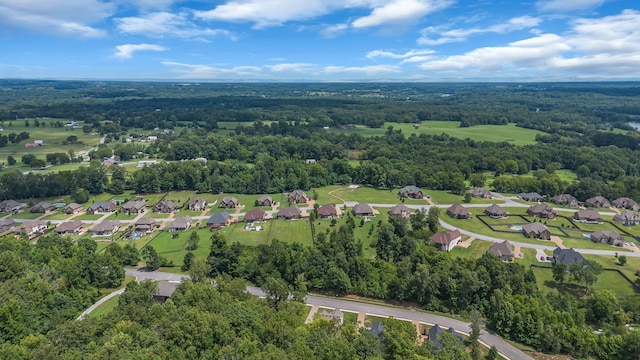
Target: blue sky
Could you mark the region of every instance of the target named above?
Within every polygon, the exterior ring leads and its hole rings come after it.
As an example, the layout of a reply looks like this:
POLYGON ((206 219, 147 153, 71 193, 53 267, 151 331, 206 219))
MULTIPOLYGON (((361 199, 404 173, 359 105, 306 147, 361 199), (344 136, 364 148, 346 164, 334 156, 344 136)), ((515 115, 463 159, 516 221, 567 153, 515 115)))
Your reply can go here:
POLYGON ((0 78, 97 79, 232 81, 543 81, 570 80, 640 80, 640 3, 636 0, 496 0, 238 0, 216 1, 140 0, 0 0, 0 78))

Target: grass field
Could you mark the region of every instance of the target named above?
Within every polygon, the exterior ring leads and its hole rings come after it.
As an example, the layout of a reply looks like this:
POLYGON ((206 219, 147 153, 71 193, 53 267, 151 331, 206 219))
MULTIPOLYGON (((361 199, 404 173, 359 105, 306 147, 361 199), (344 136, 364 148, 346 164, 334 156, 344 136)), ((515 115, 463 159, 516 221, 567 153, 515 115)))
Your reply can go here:
POLYGON ((271 228, 269 232, 269 241, 277 240, 288 243, 293 243, 297 242, 309 246, 313 245, 309 221, 305 219, 293 220, 289 221, 277 220, 272 221, 271 228))
MULTIPOLYGON (((456 204, 454 203, 464 204, 464 196, 451 193, 451 192, 439 190, 425 190, 435 204, 456 204)), ((470 204, 491 204, 495 203, 499 204, 504 202, 499 199, 487 199, 477 198, 473 197, 470 204)))
POLYGON ((70 127, 57 128, 49 125, 55 121, 68 122, 68 119, 37 119, 40 123, 40 127, 35 127, 34 122, 35 119, 27 119, 30 126, 25 126, 25 119, 8 122, 4 120, 3 125, 5 134, 14 133, 28 132, 30 136, 28 140, 24 140, 17 144, 7 144, 7 146, 0 149, 0 161, 6 162, 7 157, 12 154, 19 162, 22 155, 29 154, 33 154, 43 159, 45 154, 58 152, 65 153, 71 150, 77 153, 81 151, 88 151, 94 146, 98 145, 100 137, 97 135, 86 134, 80 129, 73 129, 70 127), (83 144, 73 144, 65 145, 61 143, 70 135, 77 136, 79 142, 85 143, 83 144), (44 140, 44 145, 33 148, 26 148, 25 144, 35 140, 44 140))
MULTIPOLYGON (((553 278, 553 274, 551 269, 532 268, 538 284, 538 288, 545 293, 555 290, 563 292, 569 292, 580 296, 584 294, 584 284, 575 282, 572 278, 568 277, 564 284, 558 284, 553 278)), ((616 272, 605 271, 598 276, 598 280, 589 288, 594 290, 601 289, 607 289, 611 290, 619 297, 624 297, 629 295, 633 295, 635 291, 633 287, 616 272)))
POLYGON ((71 216, 73 215, 67 214, 66 214, 60 211, 56 211, 55 213, 45 216, 42 220, 65 220, 71 216))
POLYGON ((193 191, 173 191, 168 193, 164 200, 174 201, 179 209, 186 205, 186 203, 190 198, 195 197, 200 197, 193 191))
POLYGON ((471 258, 475 259, 479 258, 486 253, 489 248, 493 243, 488 241, 474 240, 468 248, 456 247, 450 251, 450 255, 454 258, 471 258))
POLYGON ((516 145, 527 145, 535 143, 535 135, 543 133, 539 131, 517 127, 513 124, 501 125, 481 125, 465 128, 460 128, 460 123, 453 121, 423 121, 418 129, 413 129, 413 124, 407 123, 397 123, 385 122, 381 128, 373 129, 362 126, 358 126, 353 130, 336 130, 334 131, 354 132, 366 136, 379 136, 384 135, 390 125, 396 130, 400 129, 407 136, 414 133, 418 135, 422 134, 433 135, 438 135, 445 133, 453 137, 464 139, 469 138, 479 141, 506 142, 516 145))
MULTIPOLYGON (((345 202, 353 202, 395 204, 400 203, 401 199, 398 195, 398 189, 388 190, 381 190, 368 187, 360 187, 356 189, 351 189, 345 186, 330 186, 317 189, 315 190, 319 193, 318 200, 319 204, 333 203, 337 204, 345 202)), ((406 204, 420 204, 429 205, 426 200, 405 199, 404 200, 406 204)))
POLYGON ((257 223, 258 226, 262 226, 264 230, 258 231, 245 231, 244 227, 246 224, 242 222, 233 224, 229 227, 229 232, 227 235, 228 242, 231 243, 239 242, 239 243, 244 245, 255 246, 268 243, 268 237, 269 231, 272 225, 275 221, 266 221, 264 222, 257 223))
POLYGON ((117 306, 119 299, 120 295, 116 295, 103 303, 99 306, 93 311, 87 315, 87 318, 97 318, 105 315, 111 311, 117 306))
POLYGON ((44 215, 43 213, 31 213, 28 208, 27 210, 21 212, 17 214, 12 216, 12 218, 17 219, 36 219, 44 215))
POLYGON ((100 214, 85 214, 77 216, 73 219, 82 220, 97 220, 106 214, 98 213, 100 214))

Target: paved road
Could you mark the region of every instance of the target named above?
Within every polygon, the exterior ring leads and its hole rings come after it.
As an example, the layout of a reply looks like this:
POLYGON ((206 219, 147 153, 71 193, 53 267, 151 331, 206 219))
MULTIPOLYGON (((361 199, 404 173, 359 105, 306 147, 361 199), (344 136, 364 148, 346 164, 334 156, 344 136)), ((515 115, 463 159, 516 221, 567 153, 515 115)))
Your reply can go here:
POLYGON ((108 300, 118 295, 120 295, 125 292, 125 288, 123 288, 112 292, 99 300, 87 309, 77 318, 77 320, 81 320, 85 318, 88 314, 95 310, 96 308, 108 300))
MULTIPOLYGON (((463 333, 468 333, 470 324, 458 320, 436 315, 413 310, 381 305, 377 305, 347 300, 346 299, 329 297, 314 295, 307 295, 306 299, 306 304, 312 306, 316 305, 321 307, 338 308, 344 311, 353 312, 363 312, 374 315, 384 317, 392 317, 403 320, 416 320, 431 325, 438 324, 447 328, 451 327, 463 333)), ((495 346, 504 357, 513 360, 532 360, 532 358, 500 338, 487 332, 481 334, 480 340, 489 346, 495 346)), ((150 272, 131 269, 126 269, 126 275, 135 276, 138 281, 144 280, 163 281, 180 281, 186 276, 177 274, 156 271, 150 272)), ((255 296, 264 297, 266 294, 259 287, 247 286, 247 292, 255 296)), ((90 312, 88 308, 86 313, 90 312)))

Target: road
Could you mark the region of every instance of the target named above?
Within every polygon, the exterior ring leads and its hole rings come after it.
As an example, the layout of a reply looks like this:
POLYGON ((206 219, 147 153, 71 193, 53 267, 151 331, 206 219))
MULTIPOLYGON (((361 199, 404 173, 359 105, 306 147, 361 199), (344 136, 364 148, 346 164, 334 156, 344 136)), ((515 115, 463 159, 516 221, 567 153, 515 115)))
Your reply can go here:
MULTIPOLYGON (((438 324, 447 328, 452 327, 458 331, 464 333, 468 333, 470 324, 459 320, 409 309, 352 301, 341 298, 337 298, 314 295, 307 295, 305 301, 307 305, 341 309, 343 311, 360 313, 361 312, 382 317, 393 317, 397 319, 410 321, 415 320, 431 325, 438 324)), ((505 358, 513 360, 531 360, 533 359, 499 337, 484 331, 480 337, 481 342, 489 346, 495 346, 498 350, 505 358)), ((135 276, 138 281, 144 280, 161 281, 180 281, 187 276, 176 274, 156 271, 152 272, 130 269, 126 269, 126 275, 135 276)), ((247 292, 255 296, 264 297, 266 294, 259 287, 247 286, 247 292)), ((83 314, 90 312, 88 308, 83 314)))

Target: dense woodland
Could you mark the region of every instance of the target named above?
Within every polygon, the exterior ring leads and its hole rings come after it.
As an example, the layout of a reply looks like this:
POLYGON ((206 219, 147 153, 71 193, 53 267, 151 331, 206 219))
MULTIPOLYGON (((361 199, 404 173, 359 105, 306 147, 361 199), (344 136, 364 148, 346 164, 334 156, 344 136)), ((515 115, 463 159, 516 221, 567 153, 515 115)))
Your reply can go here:
MULTIPOLYGON (((0 198, 30 200, 89 192, 120 194, 130 188, 141 194, 183 189, 214 193, 272 193, 337 184, 359 183, 386 190, 411 184, 426 188, 462 193, 468 186, 484 186, 486 172, 496 176, 491 186, 499 192, 537 192, 550 196, 569 192, 581 200, 597 195, 640 199, 640 137, 626 124, 640 114, 638 84, 364 84, 199 84, 164 84, 2 81, 0 119, 6 122, 33 116, 81 120, 85 129, 106 135, 109 143, 91 152, 92 163, 75 170, 44 174, 7 171, 0 176, 0 198), (535 145, 520 146, 454 138, 448 135, 407 135, 392 127, 376 138, 322 128, 351 124, 381 127, 386 122, 414 122, 429 119, 459 121, 461 126, 510 123, 543 131, 535 145), (132 159, 139 151, 166 161, 130 173, 120 167, 103 167, 98 160, 113 154, 122 160, 132 159), (158 127, 179 129, 178 133, 161 135, 155 143, 142 147, 124 141, 124 137, 158 127), (222 120, 247 123, 228 133, 216 129, 222 120), (554 173, 562 168, 576 172, 578 181, 566 182, 554 173), (206 158, 206 164, 189 159, 206 158)), ((298 295, 311 290, 414 302, 426 309, 461 314, 479 311, 487 320, 488 329, 541 351, 598 359, 636 359, 640 349, 640 332, 628 331, 624 323, 640 323, 640 297, 617 298, 607 291, 590 291, 588 279, 583 299, 556 293, 542 295, 532 270, 485 255, 478 259, 452 259, 448 254, 436 253, 427 238, 437 229, 437 212, 377 223, 374 236, 375 259, 363 257, 361 240, 354 237, 355 219, 326 233, 317 234, 312 247, 279 242, 253 247, 229 243, 216 233, 205 265, 194 259, 187 268, 196 283, 183 285, 175 298, 163 307, 147 300, 152 284, 130 284, 116 311, 96 321, 70 321, 98 297, 100 288, 115 287, 123 280, 122 266, 136 264, 141 255, 149 261, 149 252, 140 254, 132 247, 111 246, 98 255, 90 239, 73 244, 56 236, 46 236, 33 245, 19 239, 0 240, 2 290, 0 296, 0 358, 115 358, 250 358, 249 354, 269 358, 402 358, 419 355, 429 358, 465 358, 456 345, 439 355, 400 340, 405 328, 389 326, 390 335, 382 341, 346 328, 321 323, 303 327, 297 303, 251 300, 241 293, 242 283, 227 276, 298 295), (217 277, 218 289, 198 283, 217 277)), ((586 274, 574 270, 574 279, 587 279, 586 274)), ((67 160, 53 155, 48 162, 67 160)))

